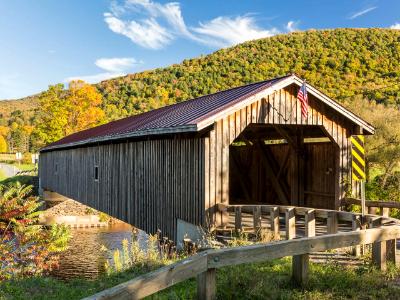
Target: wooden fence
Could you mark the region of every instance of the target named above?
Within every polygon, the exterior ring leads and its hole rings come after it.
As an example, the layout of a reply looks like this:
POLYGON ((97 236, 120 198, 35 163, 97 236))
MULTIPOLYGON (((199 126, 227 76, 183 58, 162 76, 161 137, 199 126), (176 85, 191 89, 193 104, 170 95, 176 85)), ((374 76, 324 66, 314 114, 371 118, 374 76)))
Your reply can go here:
POLYGON ((372 244, 372 259, 375 265, 382 270, 386 269, 387 260, 396 263, 396 239, 400 238, 400 224, 398 220, 381 216, 367 215, 363 221, 360 215, 347 212, 296 207, 259 205, 255 206, 247 205, 238 205, 234 206, 220 206, 219 209, 226 212, 234 212, 235 217, 234 226, 239 230, 241 226, 242 214, 252 212, 253 216, 254 227, 261 226, 262 215, 269 214, 269 227, 277 234, 280 230, 280 215, 283 215, 286 240, 240 247, 208 250, 136 278, 84 299, 140 299, 153 294, 190 278, 197 277, 197 291, 198 299, 214 299, 216 294, 216 269, 227 266, 266 261, 283 257, 292 256, 292 276, 300 284, 307 282, 308 274, 309 253, 359 245, 372 244), (304 237, 296 238, 296 218, 304 219, 304 237), (316 236, 316 219, 326 220, 326 233, 316 236), (346 232, 339 232, 339 222, 349 223, 350 230, 346 232))
MULTIPOLYGON (((369 214, 375 214, 377 213, 377 209, 379 209, 380 216, 381 215, 387 217, 389 217, 391 208, 392 209, 400 209, 400 202, 378 201, 366 201, 366 205, 369 214)), ((361 201, 360 199, 350 198, 346 198, 341 201, 341 207, 345 208, 346 206, 353 205, 361 206, 361 201)))

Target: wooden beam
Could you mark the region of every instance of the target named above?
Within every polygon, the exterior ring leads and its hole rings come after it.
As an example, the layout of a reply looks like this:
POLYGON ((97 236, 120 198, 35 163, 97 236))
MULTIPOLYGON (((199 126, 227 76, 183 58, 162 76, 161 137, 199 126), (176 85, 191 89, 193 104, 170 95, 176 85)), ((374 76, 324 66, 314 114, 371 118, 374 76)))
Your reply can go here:
MULTIPOLYGON (((367 207, 381 207, 392 208, 396 208, 400 209, 400 202, 379 201, 366 201, 366 203, 365 203, 367 207)), ((350 198, 346 198, 341 201, 341 206, 350 205, 352 204, 357 205, 361 205, 361 201, 360 199, 350 198)))
POLYGON ((200 300, 212 300, 216 298, 216 270, 215 268, 211 268, 206 271, 202 273, 197 276, 197 299, 200 300))
POLYGON ((254 233, 257 234, 261 227, 261 206, 257 205, 259 206, 254 206, 253 211, 253 221, 254 233))
POLYGON ((301 126, 299 129, 299 133, 297 136, 297 149, 298 149, 297 153, 298 159, 298 170, 297 174, 298 174, 297 178, 298 182, 298 200, 299 206, 304 206, 305 204, 305 198, 304 194, 305 186, 305 177, 306 179, 305 167, 304 138, 304 134, 303 129, 301 126))
POLYGON ((271 232, 272 231, 274 236, 274 240, 279 240, 280 238, 279 219, 279 208, 277 207, 272 207, 270 210, 271 232))
POLYGON ((336 211, 330 211, 328 212, 327 225, 327 233, 330 234, 334 234, 338 232, 338 216, 336 211))
POLYGON ((295 216, 295 209, 293 208, 287 208, 285 212, 285 219, 286 239, 288 240, 292 239, 296 237, 295 216))
MULTIPOLYGON (((386 241, 375 241, 372 245, 372 259, 373 263, 378 267, 379 270, 386 271, 387 267, 386 260, 386 241)), ((382 218, 376 218, 371 221, 371 226, 374 228, 380 228, 382 223, 382 218)))
MULTIPOLYGON (((309 254, 307 253, 305 254, 297 255, 293 256, 292 261, 292 276, 296 283, 300 285, 304 285, 308 282, 309 264, 309 254)), ((315 236, 315 210, 311 209, 306 211, 304 224, 305 230, 305 237, 311 237, 315 236)))
POLYGON ((235 207, 235 229, 238 234, 242 229, 242 218, 241 207, 235 207))
POLYGON ((207 253, 204 252, 164 267, 150 273, 145 274, 128 281, 120 284, 84 299, 88 300, 123 299, 141 299, 185 280, 196 276, 199 274, 207 271, 207 253))
POLYGON ((231 248, 219 249, 214 250, 208 254, 208 267, 213 267, 218 268, 231 265, 235 265, 258 262, 289 256, 297 255, 306 253, 323 251, 352 246, 350 245, 369 244, 380 241, 390 240, 400 236, 400 226, 383 226, 380 228, 376 228, 354 232, 342 232, 335 234, 324 235, 307 238, 301 238, 270 243, 231 248))

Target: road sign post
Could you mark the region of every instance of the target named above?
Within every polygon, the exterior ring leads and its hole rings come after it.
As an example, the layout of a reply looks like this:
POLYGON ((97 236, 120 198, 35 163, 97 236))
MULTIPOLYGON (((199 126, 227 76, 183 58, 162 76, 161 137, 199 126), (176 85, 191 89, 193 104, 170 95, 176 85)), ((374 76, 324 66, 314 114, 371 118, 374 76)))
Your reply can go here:
POLYGON ((366 213, 365 198, 365 182, 366 178, 365 163, 365 141, 363 135, 354 135, 351 137, 352 161, 352 178, 356 181, 360 181, 361 195, 362 224, 364 222, 364 217, 366 213))

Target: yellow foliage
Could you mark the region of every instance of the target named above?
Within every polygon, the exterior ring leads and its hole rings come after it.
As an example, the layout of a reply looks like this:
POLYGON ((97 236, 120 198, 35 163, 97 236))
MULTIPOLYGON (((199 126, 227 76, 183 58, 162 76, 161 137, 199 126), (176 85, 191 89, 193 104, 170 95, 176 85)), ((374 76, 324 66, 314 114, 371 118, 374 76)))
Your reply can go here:
POLYGON ((7 152, 8 146, 7 148, 7 143, 5 139, 1 134, 0 137, 0 153, 1 153, 7 152))
POLYGON ((6 126, 0 126, 0 135, 4 137, 6 137, 8 134, 10 130, 10 128, 6 126))
POLYGON ((66 129, 66 135, 92 127, 101 123, 104 119, 104 111, 99 107, 102 103, 102 97, 95 87, 79 80, 70 82, 68 95, 65 100, 69 109, 68 121, 66 129))

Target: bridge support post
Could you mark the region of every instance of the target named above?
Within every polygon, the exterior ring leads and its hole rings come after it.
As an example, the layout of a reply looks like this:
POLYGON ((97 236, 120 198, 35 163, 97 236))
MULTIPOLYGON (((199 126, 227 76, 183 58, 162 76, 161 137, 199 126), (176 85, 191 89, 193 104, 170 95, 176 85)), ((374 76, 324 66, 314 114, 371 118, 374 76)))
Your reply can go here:
MULTIPOLYGON (((381 241, 383 242, 374 242, 372 245, 372 260, 375 265, 382 271, 386 271, 387 267, 386 260, 386 241, 381 241)), ((375 218, 371 220, 371 227, 376 228, 377 228, 381 227, 382 221, 383 220, 379 217, 380 218, 375 218)))
MULTIPOLYGON (((292 261, 292 276, 296 283, 300 285, 306 284, 308 280, 309 266, 309 254, 304 254, 302 255, 297 255, 293 256, 292 261)), ((311 237, 315 236, 315 210, 311 209, 305 212, 305 219, 304 223, 305 231, 305 237, 311 237)))
POLYGON ((206 271, 202 273, 197 276, 197 299, 200 300, 212 300, 216 298, 216 270, 215 268, 211 268, 206 271))

